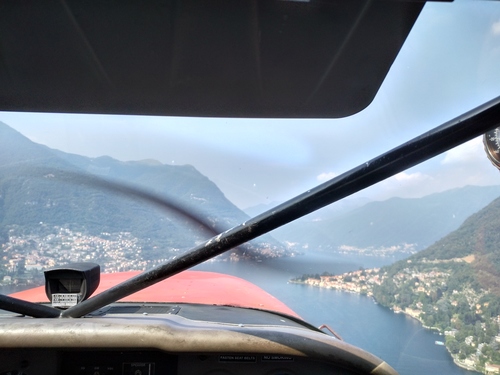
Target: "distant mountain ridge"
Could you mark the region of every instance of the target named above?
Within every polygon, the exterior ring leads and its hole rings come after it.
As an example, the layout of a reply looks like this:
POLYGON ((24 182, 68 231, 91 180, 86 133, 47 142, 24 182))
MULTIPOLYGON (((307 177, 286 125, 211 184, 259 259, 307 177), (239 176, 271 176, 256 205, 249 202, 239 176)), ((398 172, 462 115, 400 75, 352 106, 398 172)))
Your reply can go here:
POLYGON ((316 221, 299 220, 273 232, 276 238, 309 245, 308 248, 338 250, 339 246, 346 245, 360 247, 387 247, 405 243, 415 245, 416 250, 422 250, 459 227, 468 217, 483 208, 500 195, 500 186, 467 186, 429 195, 421 198, 392 198, 385 201, 371 202, 348 212, 338 215, 334 218, 316 221))
MULTIPOLYGON (((179 220, 166 216, 165 211, 131 197, 105 192, 87 185, 74 176, 90 175, 129 184, 158 195, 177 196, 183 204, 190 205, 203 212, 211 224, 226 229, 247 220, 248 216, 227 200, 217 186, 191 166, 165 165, 153 160, 133 161, 122 162, 107 156, 92 158, 61 152, 33 142, 4 124, 0 123, 0 231, 12 225, 35 225, 41 222, 57 225, 85 223, 87 229, 95 232, 124 230, 155 239, 165 246, 176 247, 188 243, 193 245, 203 237, 192 228, 182 228, 179 220)), ((277 253, 285 253, 284 247, 274 237, 284 242, 297 243, 301 252, 303 248, 337 251, 341 246, 360 247, 389 247, 401 244, 415 244, 416 251, 425 248, 459 227, 467 217, 476 212, 500 195, 500 186, 468 186, 416 199, 393 198, 382 202, 371 202, 360 206, 361 200, 352 205, 343 205, 341 210, 324 210, 289 224, 272 232, 272 236, 265 236, 259 239, 260 243, 274 248, 277 253)))
MULTIPOLYGON (((228 229, 248 219, 247 215, 226 199, 216 185, 190 165, 179 166, 165 165, 153 160, 122 162, 107 156, 92 158, 67 153, 34 143, 16 131, 0 122, 0 229, 5 230, 12 226, 35 226, 41 222, 46 224, 80 226, 93 233, 126 231, 140 237, 152 238, 163 246, 174 248, 192 247, 207 235, 197 231, 192 225, 185 226, 186 220, 142 201, 135 197, 103 189, 92 182, 91 176, 132 186, 142 191, 165 197, 175 197, 184 206, 190 207, 206 217, 209 224, 214 227, 228 229)), ((275 254, 284 254, 284 247, 270 236, 264 236, 256 242, 256 247, 274 248, 275 254)))

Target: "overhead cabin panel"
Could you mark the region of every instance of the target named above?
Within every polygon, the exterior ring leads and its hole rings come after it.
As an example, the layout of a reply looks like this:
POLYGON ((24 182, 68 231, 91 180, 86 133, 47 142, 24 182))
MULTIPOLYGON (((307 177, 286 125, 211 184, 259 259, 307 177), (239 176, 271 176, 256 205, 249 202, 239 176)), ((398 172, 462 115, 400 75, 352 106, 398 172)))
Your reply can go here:
POLYGON ((93 1, 69 0, 53 1, 19 0, 0 0, 0 110, 27 111, 241 117, 344 117, 360 111, 371 102, 421 10, 423 2, 387 0, 277 1, 269 0, 238 1, 230 0, 105 0, 93 1))

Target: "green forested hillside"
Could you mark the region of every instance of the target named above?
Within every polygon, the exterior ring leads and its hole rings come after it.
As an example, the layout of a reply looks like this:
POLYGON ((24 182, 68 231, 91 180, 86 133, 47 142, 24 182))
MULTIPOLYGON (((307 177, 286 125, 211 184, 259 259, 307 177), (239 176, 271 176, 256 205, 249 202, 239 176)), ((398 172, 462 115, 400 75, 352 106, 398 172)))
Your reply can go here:
POLYGON ((500 314, 500 197, 469 218, 456 230, 426 249, 408 258, 381 269, 379 273, 379 279, 373 286, 373 294, 378 302, 397 311, 402 311, 421 320, 426 326, 433 327, 445 333, 446 345, 457 361, 473 363, 476 369, 483 371, 485 362, 500 363, 500 346, 498 346, 500 314))

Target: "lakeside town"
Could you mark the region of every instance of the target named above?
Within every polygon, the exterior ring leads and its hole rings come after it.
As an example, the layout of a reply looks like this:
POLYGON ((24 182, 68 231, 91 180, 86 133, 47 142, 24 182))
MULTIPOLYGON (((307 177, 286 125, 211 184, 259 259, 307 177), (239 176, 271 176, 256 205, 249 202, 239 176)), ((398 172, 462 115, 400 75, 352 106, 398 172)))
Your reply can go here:
POLYGON ((289 280, 292 283, 299 283, 321 288, 332 289, 348 292, 362 294, 373 298, 372 284, 381 285, 381 277, 379 276, 380 268, 375 268, 373 269, 360 270, 338 275, 332 275, 327 272, 320 275, 305 274, 300 277, 289 280))
MULTIPOLYGON (((40 223, 40 228, 35 232, 24 233, 23 228, 13 228, 9 230, 7 240, 0 244, 1 257, 0 262, 0 287, 12 287, 18 290, 40 285, 44 283, 43 271, 51 267, 77 262, 93 262, 99 264, 102 273, 110 273, 147 270, 168 261, 182 253, 187 249, 159 246, 148 238, 144 239, 139 238, 128 232, 121 232, 113 233, 103 232, 98 235, 92 235, 80 230, 57 226, 50 226, 40 223)), ((237 262, 243 260, 258 260, 283 256, 283 250, 269 243, 262 242, 258 251, 246 252, 233 251, 226 256, 219 256, 211 261, 220 261, 237 262)), ((285 255, 293 258, 297 252, 291 251, 285 255)))
MULTIPOLYGON (((398 258, 407 257, 418 252, 416 244, 401 243, 403 244, 388 246, 368 246, 364 247, 348 245, 342 245, 334 247, 329 247, 322 249, 331 253, 369 257, 396 257, 398 258)), ((302 254, 310 249, 309 243, 302 243, 286 241, 283 241, 289 250, 293 251, 297 254, 302 254)))
MULTIPOLYGON (((461 290, 452 290, 445 299, 442 291, 449 280, 450 273, 441 270, 429 268, 425 271, 419 271, 415 268, 409 267, 389 277, 387 272, 379 268, 369 269, 363 269, 338 275, 334 275, 327 273, 311 275, 306 274, 290 280, 291 283, 297 283, 322 288, 364 295, 372 298, 378 303, 381 298, 377 293, 377 288, 381 288, 385 282, 389 281, 398 287, 400 292, 394 295, 396 303, 384 304, 396 313, 403 313, 417 320, 426 328, 434 330, 443 336, 443 341, 437 339, 436 344, 445 346, 457 365, 468 370, 481 372, 487 374, 500 373, 500 357, 499 353, 500 345, 500 315, 492 316, 490 320, 487 315, 490 304, 487 300, 488 292, 478 293, 466 287, 461 290), (453 314, 450 320, 451 328, 434 318, 445 308, 445 302, 456 309, 467 308, 471 311, 468 316, 476 316, 482 318, 474 322, 472 331, 465 329, 467 325, 464 318, 458 313, 453 314), (402 304, 402 290, 411 284, 411 292, 415 298, 402 304), (434 301, 432 305, 426 301, 434 301)), ((470 262, 474 259, 458 259, 454 262, 470 262)), ((424 263, 435 264, 435 262, 424 260, 424 263)))
POLYGON ((74 262, 95 262, 101 266, 101 272, 111 273, 147 269, 167 260, 180 249, 170 249, 164 258, 156 259, 144 259, 144 247, 152 246, 148 240, 141 240, 128 232, 110 233, 102 233, 98 235, 92 235, 62 227, 55 227, 45 228, 37 233, 25 234, 15 229, 10 229, 8 239, 0 248, 2 255, 0 263, 0 285, 28 286, 39 285, 43 284, 43 271, 54 266, 74 262))

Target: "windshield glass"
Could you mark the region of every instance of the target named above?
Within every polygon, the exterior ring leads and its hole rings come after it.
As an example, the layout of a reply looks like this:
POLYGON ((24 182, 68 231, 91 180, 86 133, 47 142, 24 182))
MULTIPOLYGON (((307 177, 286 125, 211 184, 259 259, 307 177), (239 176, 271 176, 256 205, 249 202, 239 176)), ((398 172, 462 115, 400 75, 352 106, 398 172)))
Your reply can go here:
MULTIPOLYGON (((500 3, 460 1, 456 3, 427 3, 372 103, 365 110, 343 119, 241 119, 0 112, 0 241, 1 247, 0 282, 6 294, 42 285, 44 269, 70 262, 96 262, 104 274, 144 270, 171 260, 214 235, 204 227, 136 195, 97 182, 105 180, 178 203, 206 219, 208 227, 218 233, 248 220, 409 140, 485 102, 500 95, 500 3)), ((218 272, 244 278, 278 298, 305 320, 314 325, 329 324, 344 340, 380 356, 403 375, 434 371, 443 374, 496 371, 500 368, 500 264, 495 251, 500 174, 485 156, 482 138, 477 138, 396 175, 196 267, 196 270, 218 272)))

